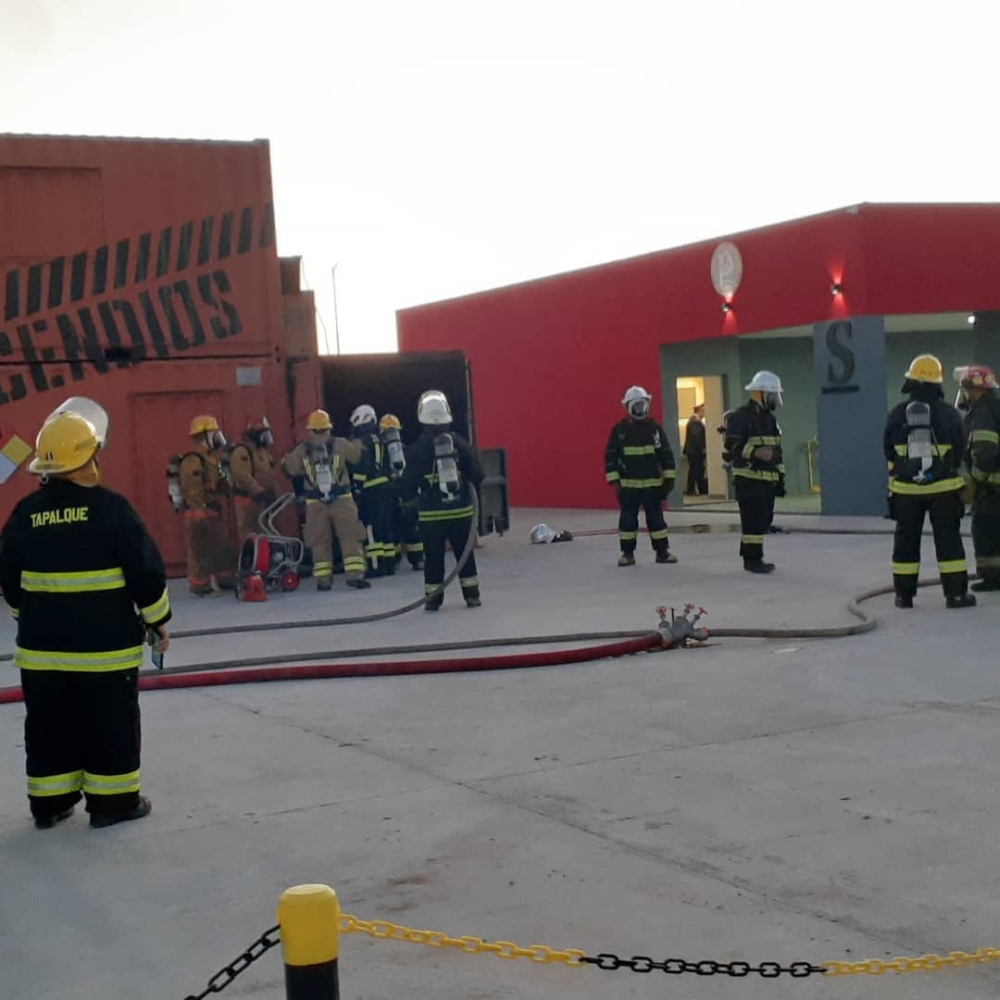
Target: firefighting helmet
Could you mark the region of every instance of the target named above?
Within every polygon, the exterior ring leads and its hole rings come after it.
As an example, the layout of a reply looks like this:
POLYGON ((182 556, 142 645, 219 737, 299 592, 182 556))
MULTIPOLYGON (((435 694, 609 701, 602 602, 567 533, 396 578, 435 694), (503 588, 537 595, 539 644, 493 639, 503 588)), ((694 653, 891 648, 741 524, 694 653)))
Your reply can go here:
POLYGON ((363 404, 354 409, 350 416, 350 423, 352 427, 357 428, 369 424, 375 424, 377 420, 376 412, 372 406, 368 404, 363 404))
POLYGON ((318 409, 310 413, 307 419, 306 424, 307 429, 311 431, 323 431, 332 429, 332 423, 328 413, 324 410, 318 409))
POLYGON ((641 419, 648 415, 652 397, 643 387, 633 384, 625 393, 621 401, 626 410, 633 418, 641 419))
POLYGON ((783 402, 782 396, 783 388, 779 377, 773 372, 766 370, 757 371, 745 388, 745 391, 755 392, 761 392, 766 403, 781 406, 783 402))
POLYGON ((418 403, 417 416, 419 423, 426 425, 445 425, 451 423, 452 415, 448 401, 444 393, 438 390, 430 390, 422 394, 418 403))
POLYGON ((265 446, 273 445, 273 434, 268 420, 266 416, 257 421, 250 421, 247 426, 246 435, 265 446))
POLYGON ((388 414, 383 415, 379 422, 380 429, 384 431, 390 428, 401 430, 402 426, 398 417, 393 414, 386 413, 388 414))
POLYGON ((99 404, 93 400, 86 397, 73 396, 67 399, 48 415, 45 422, 49 422, 59 415, 68 413, 72 413, 82 417, 93 425, 100 448, 105 448, 107 443, 109 420, 107 411, 99 404))
POLYGON ((210 415, 198 415, 192 420, 189 433, 193 437, 205 433, 220 431, 220 427, 216 418, 210 415))
POLYGON ((73 412, 65 412, 57 415, 43 424, 36 439, 36 455, 29 466, 29 472, 39 475, 58 475, 70 473, 86 466, 101 447, 97 429, 89 420, 73 412))
POLYGON ((988 366, 975 364, 956 370, 955 374, 960 383, 962 389, 976 389, 993 390, 999 388, 995 373, 988 366))
POLYGON ((938 358, 930 354, 921 354, 914 358, 905 374, 905 379, 910 381, 940 385, 944 382, 942 365, 938 358))

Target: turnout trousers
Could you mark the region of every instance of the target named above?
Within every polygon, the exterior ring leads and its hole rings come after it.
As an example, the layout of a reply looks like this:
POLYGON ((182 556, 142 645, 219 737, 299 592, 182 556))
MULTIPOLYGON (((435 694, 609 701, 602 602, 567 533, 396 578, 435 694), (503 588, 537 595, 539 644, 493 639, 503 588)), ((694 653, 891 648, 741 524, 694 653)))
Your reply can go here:
MULTIPOLYGON (((456 560, 460 559, 468 542, 473 523, 471 515, 454 518, 419 520, 419 526, 424 548, 424 571, 425 595, 430 594, 443 582, 445 575, 445 558, 446 542, 450 544, 456 560)), ((459 579, 463 596, 466 600, 479 598, 480 594, 474 550, 459 573, 459 579)), ((441 592, 426 602, 431 607, 440 607, 445 594, 441 592)))
POLYGON ((186 510, 184 514, 184 530, 186 545, 187 569, 189 588, 194 593, 206 593, 211 590, 212 575, 223 589, 234 589, 237 555, 232 540, 227 515, 211 510, 186 510))
POLYGON ((985 582, 1000 583, 1000 491, 987 487, 980 486, 977 490, 972 509, 972 532, 977 572, 985 582))
POLYGON ((304 534, 304 542, 311 549, 313 561, 313 573, 318 585, 327 590, 332 583, 333 567, 333 539, 335 534, 344 560, 345 577, 349 580, 364 579, 365 567, 362 545, 365 533, 358 516, 357 508, 351 496, 344 494, 329 503, 313 499, 307 500, 304 534))
POLYGON ((658 486, 643 489, 629 488, 620 488, 619 493, 620 514, 619 519, 619 540, 622 554, 633 555, 637 545, 639 525, 639 511, 643 510, 652 548, 658 554, 669 550, 669 535, 663 512, 663 488, 658 486))
POLYGON ((895 591, 898 596, 911 597, 916 595, 920 564, 920 548, 925 515, 929 515, 942 587, 946 597, 960 597, 965 594, 968 586, 968 573, 964 547, 960 532, 960 523, 965 509, 959 490, 946 493, 910 494, 894 493, 892 499, 896 522, 892 566, 895 591))
POLYGON ((25 740, 28 796, 32 815, 39 819, 49 819, 86 797, 87 811, 93 815, 116 816, 130 812, 139 802, 141 725, 138 698, 138 669, 94 673, 51 670, 20 670, 26 709, 25 740))
POLYGON ((764 539, 770 528, 773 520, 775 497, 775 485, 768 481, 739 476, 734 476, 734 487, 740 515, 741 529, 740 555, 745 560, 762 560, 764 553, 764 539))
POLYGON ((365 560, 369 569, 380 574, 394 571, 396 554, 393 533, 393 506, 395 498, 393 491, 387 484, 364 489, 358 497, 357 503, 359 515, 366 530, 364 549, 365 560))

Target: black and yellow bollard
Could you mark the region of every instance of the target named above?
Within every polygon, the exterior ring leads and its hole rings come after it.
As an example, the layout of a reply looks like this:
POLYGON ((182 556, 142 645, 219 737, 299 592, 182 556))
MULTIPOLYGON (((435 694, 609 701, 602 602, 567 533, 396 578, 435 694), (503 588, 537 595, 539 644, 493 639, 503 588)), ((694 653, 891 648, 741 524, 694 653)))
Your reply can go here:
POLYGON ((338 964, 340 907, 335 891, 328 886, 315 884, 292 887, 285 891, 280 898, 277 913, 284 959, 287 1000, 339 1000, 338 964))

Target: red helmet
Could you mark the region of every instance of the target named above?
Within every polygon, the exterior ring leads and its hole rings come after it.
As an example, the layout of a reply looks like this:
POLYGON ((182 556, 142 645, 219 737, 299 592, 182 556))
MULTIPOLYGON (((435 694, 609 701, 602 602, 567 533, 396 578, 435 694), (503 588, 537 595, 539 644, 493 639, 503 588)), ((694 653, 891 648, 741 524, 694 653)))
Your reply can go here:
POLYGON ((977 388, 982 389, 998 389, 997 379, 992 369, 984 365, 969 365, 961 376, 960 384, 963 389, 977 388))

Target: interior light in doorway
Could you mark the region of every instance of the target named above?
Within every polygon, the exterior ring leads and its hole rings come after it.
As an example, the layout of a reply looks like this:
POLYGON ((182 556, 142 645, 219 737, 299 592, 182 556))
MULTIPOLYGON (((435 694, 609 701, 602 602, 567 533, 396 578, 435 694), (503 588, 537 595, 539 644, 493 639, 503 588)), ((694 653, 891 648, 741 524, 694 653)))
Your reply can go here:
POLYGON ((969 314, 967 317, 967 323, 974 326, 976 318, 974 314, 969 314))

